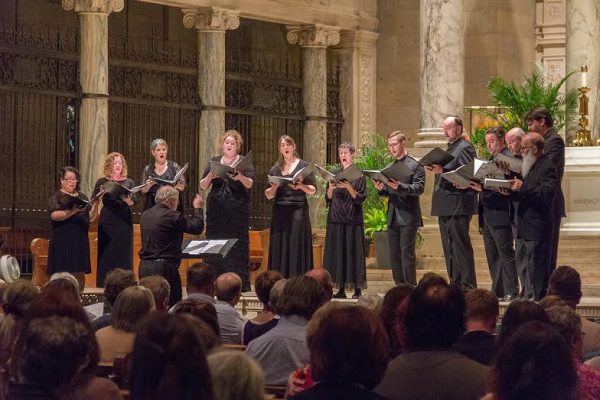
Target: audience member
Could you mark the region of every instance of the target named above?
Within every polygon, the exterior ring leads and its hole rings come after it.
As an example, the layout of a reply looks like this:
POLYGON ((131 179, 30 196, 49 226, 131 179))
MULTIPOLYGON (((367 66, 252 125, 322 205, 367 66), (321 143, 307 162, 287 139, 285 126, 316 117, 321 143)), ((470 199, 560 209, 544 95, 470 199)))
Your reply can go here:
POLYGON ((285 385, 291 372, 309 362, 309 352, 306 341, 306 325, 314 313, 322 304, 324 297, 324 288, 315 280, 304 275, 290 279, 285 283, 281 297, 276 309, 280 317, 278 324, 268 332, 250 342, 246 350, 248 354, 258 361, 264 370, 266 383, 270 385, 285 385))
POLYGON ((378 293, 367 290, 367 291, 359 296, 357 301, 357 305, 364 307, 376 313, 377 315, 382 304, 383 299, 378 293))
POLYGON ((491 392, 481 400, 577 400, 577 375, 575 366, 569 346, 561 335, 547 323, 539 321, 531 321, 522 324, 504 341, 499 349, 491 376, 491 392))
POLYGON ((206 351, 202 338, 191 322, 193 318, 184 315, 153 312, 144 319, 138 329, 132 356, 131 393, 130 400, 158 400, 167 399, 190 400, 197 399, 214 400, 213 387, 206 358, 206 351))
POLYGON ((187 298, 191 300, 200 301, 205 301, 214 304, 216 273, 213 267, 206 263, 194 263, 187 269, 187 285, 186 283, 187 298))
POLYGON ((404 319, 406 312, 408 298, 413 289, 412 285, 400 285, 391 289, 385 294, 379 314, 379 316, 388 335, 390 348, 390 358, 392 359, 401 354, 406 346, 406 329, 404 319))
MULTIPOLYGON (((575 309, 580 302, 582 296, 580 275, 577 270, 569 266, 559 266, 550 276, 548 292, 549 295, 556 295, 565 301, 567 305, 575 309)), ((581 316, 582 331, 583 333, 583 351, 584 359, 587 354, 600 351, 600 325, 593 322, 581 316)))
POLYGON ((4 318, 5 314, 3 308, 3 300, 4 292, 5 292, 8 285, 4 280, 0 279, 0 321, 4 318))
POLYGON ((162 312, 166 312, 169 308, 170 290, 170 285, 168 281, 163 277, 159 275, 150 275, 140 279, 139 285, 148 289, 149 289, 152 294, 155 303, 156 311, 162 312))
POLYGON ((479 399, 485 392, 485 378, 488 368, 462 355, 454 350, 454 345, 464 331, 465 325, 464 317, 465 309, 465 302, 461 289, 456 285, 441 284, 438 279, 430 279, 417 286, 409 296, 405 321, 407 332, 407 352, 400 355, 390 362, 384 378, 375 391, 391 400, 433 399, 460 400, 479 399))
POLYGON ((458 340, 456 346, 456 350, 462 354, 484 365, 491 365, 497 349, 497 345, 495 333, 496 326, 499 314, 499 302, 497 296, 491 291, 484 289, 473 289, 465 294, 466 312, 466 328, 465 332, 458 340))
POLYGON ((327 302, 332 300, 333 294, 333 283, 331 275, 325 268, 316 268, 306 272, 306 276, 314 279, 320 284, 321 284, 324 290, 324 294, 323 303, 327 302))
POLYGON ((352 400, 383 399, 371 391, 381 380, 385 372, 389 359, 387 337, 382 324, 373 312, 363 307, 351 305, 345 305, 339 308, 329 309, 321 319, 315 332, 308 337, 308 341, 313 377, 319 382, 314 386, 290 398, 292 399, 331 400, 352 400))
POLYGON ((255 280, 255 291, 257 296, 264 308, 259 312, 256 317, 246 322, 243 329, 242 344, 247 345, 253 339, 265 333, 271 329, 277 324, 278 320, 270 304, 270 296, 271 290, 277 281, 283 279, 282 275, 276 271, 265 271, 257 276, 255 280))
POLYGON ((253 359, 241 351, 226 350, 224 351, 218 351, 209 355, 207 359, 212 379, 215 384, 214 387, 215 400, 265 400, 264 384, 264 374, 259 364, 253 359))
POLYGON ((172 312, 178 314, 190 314, 206 324, 217 337, 220 343, 220 330, 219 328, 217 312, 213 304, 205 301, 199 301, 188 299, 186 299, 179 302, 173 307, 172 312))
POLYGON ((246 320, 235 308, 241 297, 242 281, 239 275, 232 272, 228 272, 218 276, 215 284, 217 300, 215 306, 217 313, 221 339, 222 343, 227 344, 241 344, 242 333, 244 324, 246 320))
POLYGON ((112 311, 116 298, 120 292, 129 287, 137 285, 132 271, 120 268, 112 270, 106 274, 104 291, 105 305, 105 313, 101 316, 93 320, 92 324, 95 331, 110 325, 110 311, 112 311))
POLYGON ((111 314, 111 324, 108 326, 97 331, 96 334, 100 350, 100 362, 113 362, 115 358, 119 358, 124 357, 132 351, 134 343, 137 327, 142 319, 155 308, 154 300, 152 294, 147 288, 140 286, 133 286, 122 291, 117 297, 113 311, 111 314))
POLYGON ((498 345, 501 346, 523 323, 531 321, 538 321, 546 323, 550 323, 548 317, 544 309, 538 304, 529 300, 517 300, 512 302, 511 302, 503 316, 498 339, 498 345))

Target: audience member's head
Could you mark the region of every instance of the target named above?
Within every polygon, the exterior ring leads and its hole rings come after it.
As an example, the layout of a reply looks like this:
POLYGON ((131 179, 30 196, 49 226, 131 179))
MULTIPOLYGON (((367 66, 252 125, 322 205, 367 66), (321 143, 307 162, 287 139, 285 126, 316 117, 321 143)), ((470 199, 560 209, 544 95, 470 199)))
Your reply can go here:
POLYGON ((418 282, 419 287, 420 286, 430 284, 446 285, 449 283, 448 282, 445 278, 438 274, 433 272, 426 272, 421 278, 418 282))
POLYGON ((218 319, 216 310, 213 304, 203 301, 198 301, 187 299, 179 301, 174 307, 172 313, 187 314, 194 316, 208 325, 218 338, 219 337, 220 331, 218 323, 218 319))
POLYGON ((465 294, 466 312, 466 331, 477 330, 484 330, 492 334, 495 330, 499 313, 499 301, 494 293, 485 289, 476 288, 471 290, 465 294))
POLYGON ((318 268, 310 270, 305 275, 316 280, 320 284, 321 284, 324 290, 324 295, 323 302, 331 301, 333 294, 333 284, 332 279, 330 273, 326 269, 322 268, 318 268))
POLYGON ((120 329, 129 332, 136 332, 137 327, 143 318, 148 315, 151 311, 155 310, 155 306, 153 296, 149 289, 142 286, 133 286, 122 291, 117 297, 112 313, 110 322, 112 327, 116 329, 120 329))
POLYGON ((510 303, 502 319, 499 338, 498 339, 500 344, 506 341, 517 329, 520 326, 526 322, 533 321, 538 321, 546 323, 550 323, 548 317, 544 309, 538 304, 532 301, 526 300, 518 300, 510 303))
POLYGON ((212 382, 206 359, 206 353, 202 339, 190 322, 190 318, 179 314, 173 314, 153 312, 140 324, 136 337, 132 355, 131 400, 188 399, 214 399, 212 382))
POLYGON ((357 301, 357 305, 364 307, 378 314, 382 303, 383 299, 378 293, 374 292, 367 291, 367 292, 362 293, 359 297, 357 301))
POLYGON ((439 284, 435 281, 429 280, 415 287, 409 297, 405 321, 407 332, 407 344, 411 350, 438 348, 452 348, 457 339, 463 334, 465 326, 465 300, 461 290, 457 285, 439 284))
POLYGON ((210 297, 214 297, 215 288, 214 288, 216 277, 215 269, 210 265, 206 263, 194 263, 187 269, 187 282, 186 287, 188 295, 195 293, 203 293, 209 295, 210 297))
POLYGON ((217 300, 222 301, 234 306, 238 303, 241 296, 242 282, 240 276, 232 272, 228 272, 220 275, 217 279, 215 283, 216 294, 217 300))
POLYGON ((110 271, 106 276, 105 280, 104 293, 105 299, 112 307, 119 293, 125 289, 132 286, 136 285, 135 277, 132 271, 120 268, 115 269, 110 271))
POLYGON ((545 310, 547 310, 552 307, 557 306, 568 306, 567 302, 564 301, 561 297, 554 295, 547 295, 538 302, 539 305, 545 310))
MULTIPOLYGON (((79 295, 80 298, 81 296, 82 288, 81 288, 79 283, 75 276, 70 273, 66 272, 56 272, 50 276, 49 282, 46 284, 49 284, 54 281, 57 280, 66 280, 71 284, 73 285, 79 295)), ((65 282, 60 282, 63 283, 65 282)))
POLYGON ((266 310, 270 309, 269 303, 270 299, 270 293, 272 288, 275 284, 279 280, 283 279, 282 275, 276 271, 266 271, 261 273, 256 277, 255 282, 255 291, 259 301, 263 304, 263 308, 266 310))
POLYGON ((207 359, 213 382, 218 382, 214 387, 215 400, 261 400, 265 399, 264 387, 265 383, 264 374, 259 364, 244 352, 231 350, 224 350, 215 352, 209 355, 207 359))
POLYGON ((89 338, 90 331, 85 325, 71 318, 58 316, 33 319, 27 329, 21 332, 20 340, 22 344, 13 358, 16 364, 17 380, 26 383, 38 385, 54 395, 58 395, 60 389, 70 383, 77 373, 88 364, 89 338))
POLYGON ((563 265, 556 268, 552 273, 549 280, 548 295, 555 295, 561 297, 570 306, 574 308, 578 305, 582 297, 581 284, 581 278, 579 272, 570 266, 563 265))
POLYGON ((390 354, 393 359, 401 353, 406 346, 406 330, 404 318, 405 318, 408 298, 413 289, 412 285, 399 285, 391 289, 385 294, 379 314, 381 320, 388 335, 390 346, 390 354))
POLYGON ((81 301, 81 294, 79 290, 79 283, 71 274, 67 273, 55 273, 49 281, 42 287, 42 291, 49 290, 56 290, 61 291, 68 294, 69 296, 77 298, 78 301, 81 301))
POLYGON ((276 282, 273 286, 269 294, 269 306, 275 314, 279 314, 279 307, 281 300, 284 288, 288 280, 284 278, 276 282))
POLYGON ((157 311, 166 312, 169 306, 170 286, 169 282, 163 277, 159 275, 151 275, 143 278, 139 280, 139 285, 148 289, 152 294, 155 303, 155 307, 157 311))
POLYGON ((210 354, 213 351, 221 348, 221 339, 218 333, 215 333, 214 328, 208 324, 204 321, 190 314, 184 313, 178 313, 189 323, 201 340, 203 344, 204 348, 206 354, 210 354))
POLYGON ((30 281, 23 279, 19 279, 10 284, 5 291, 3 297, 3 308, 6 315, 11 315, 16 319, 23 318, 30 304, 40 293, 39 289, 30 281))
POLYGON ((317 381, 334 383, 355 384, 371 389, 375 387, 383 378, 389 359, 387 335, 380 321, 373 312, 363 307, 352 305, 346 305, 330 310, 322 317, 314 334, 307 337, 308 346, 311 353, 310 363, 313 376, 317 381))
POLYGON ((282 295, 278 302, 277 313, 283 316, 290 316, 294 315, 310 319, 314 313, 323 303, 325 297, 323 286, 314 279, 304 275, 289 279, 285 284, 282 295))
POLYGON ((538 321, 526 322, 516 329, 512 336, 505 341, 499 350, 492 373, 492 386, 497 399, 504 400, 555 400, 559 399, 570 400, 576 399, 577 385, 577 374, 570 347, 557 331, 548 324, 538 321))
POLYGON ((571 347, 574 357, 578 360, 580 360, 582 355, 583 342, 582 337, 582 326, 581 319, 574 309, 566 305, 561 306, 552 306, 546 310, 551 324, 571 347))
POLYGON ((0 318, 4 315, 3 306, 3 299, 4 293, 6 290, 8 286, 8 284, 4 281, 0 279, 0 318))

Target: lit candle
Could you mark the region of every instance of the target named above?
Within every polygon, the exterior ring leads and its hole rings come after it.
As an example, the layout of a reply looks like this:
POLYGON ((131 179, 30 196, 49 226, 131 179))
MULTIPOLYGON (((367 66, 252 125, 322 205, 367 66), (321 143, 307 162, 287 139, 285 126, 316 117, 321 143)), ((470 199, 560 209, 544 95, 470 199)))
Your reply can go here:
POLYGON ((587 87, 587 65, 583 65, 581 68, 581 86, 583 87, 587 87))

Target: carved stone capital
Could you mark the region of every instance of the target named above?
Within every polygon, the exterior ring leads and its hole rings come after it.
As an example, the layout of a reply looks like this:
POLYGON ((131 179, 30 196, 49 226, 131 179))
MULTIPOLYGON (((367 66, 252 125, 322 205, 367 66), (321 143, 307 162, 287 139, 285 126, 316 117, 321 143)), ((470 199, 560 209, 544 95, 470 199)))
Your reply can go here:
POLYGON ((124 0, 62 0, 62 5, 65 10, 70 11, 72 10, 78 13, 92 12, 97 13, 104 13, 109 14, 112 12, 118 12, 124 9, 124 0))
POLYGON ((340 27, 330 26, 319 24, 311 24, 309 25, 304 25, 286 26, 288 31, 287 36, 287 41, 291 44, 297 44, 303 47, 328 47, 338 44, 340 40, 340 27))
POLYGON ((183 21, 184 26, 189 29, 195 29, 199 31, 219 31, 234 30, 238 28, 240 24, 239 16, 240 12, 239 10, 232 10, 215 7, 206 7, 208 8, 194 9, 184 9, 182 10, 184 14, 183 21))

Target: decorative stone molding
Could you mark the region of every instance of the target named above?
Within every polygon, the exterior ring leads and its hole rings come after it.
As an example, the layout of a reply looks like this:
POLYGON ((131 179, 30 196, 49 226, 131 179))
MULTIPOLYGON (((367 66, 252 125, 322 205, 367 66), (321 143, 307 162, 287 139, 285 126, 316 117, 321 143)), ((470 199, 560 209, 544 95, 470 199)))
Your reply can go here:
POLYGON ((286 26, 288 31, 287 38, 288 43, 293 44, 297 44, 303 47, 328 47, 338 44, 340 40, 340 27, 330 26, 319 24, 310 24, 308 25, 300 25, 286 26))
POLYGON ((184 14, 183 21, 184 26, 189 29, 195 29, 199 31, 219 31, 234 30, 238 28, 240 24, 239 16, 240 12, 239 10, 232 10, 216 7, 207 7, 209 8, 193 9, 184 9, 182 10, 184 14))
POLYGON ((373 89, 372 85, 375 83, 373 79, 374 71, 373 58, 372 54, 364 53, 360 55, 360 125, 361 143, 365 141, 366 139, 365 135, 374 130, 372 110, 373 97, 373 89))
POLYGON ((124 6, 124 0, 62 0, 62 8, 70 12, 72 10, 78 13, 104 13, 109 14, 112 12, 119 12, 123 10, 124 6))

